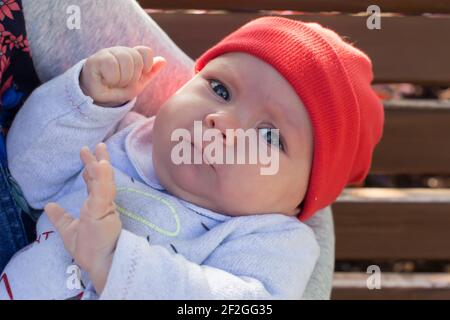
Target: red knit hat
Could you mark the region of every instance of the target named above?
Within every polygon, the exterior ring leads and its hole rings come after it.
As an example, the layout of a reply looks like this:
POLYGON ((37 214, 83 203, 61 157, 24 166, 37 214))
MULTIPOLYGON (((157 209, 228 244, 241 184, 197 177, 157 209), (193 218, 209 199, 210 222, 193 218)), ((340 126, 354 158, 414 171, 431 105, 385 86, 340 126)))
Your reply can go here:
POLYGON ((382 104, 370 85, 373 78, 371 62, 367 55, 346 42, 332 30, 327 29, 316 23, 305 23, 281 17, 264 17, 249 22, 222 40, 202 55, 196 62, 195 71, 200 72, 210 60, 229 52, 243 52, 256 56, 273 66, 292 86, 307 109, 313 129, 313 140, 314 149, 311 172, 307 192, 301 206, 300 220, 305 221, 317 211, 333 203, 347 184, 362 182, 369 172, 373 150, 381 138, 384 120, 384 112, 382 104))

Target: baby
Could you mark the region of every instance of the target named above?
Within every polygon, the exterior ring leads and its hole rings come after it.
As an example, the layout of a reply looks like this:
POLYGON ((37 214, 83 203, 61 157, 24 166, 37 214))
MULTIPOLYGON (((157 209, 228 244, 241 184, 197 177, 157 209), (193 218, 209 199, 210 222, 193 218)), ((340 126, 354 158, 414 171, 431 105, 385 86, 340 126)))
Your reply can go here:
POLYGON ((208 50, 196 62, 196 76, 166 102, 155 117, 147 118, 131 112, 138 95, 165 63, 162 57, 153 58, 151 49, 144 47, 129 48, 117 47, 102 50, 35 90, 18 114, 9 132, 7 144, 10 169, 31 207, 46 210, 37 223, 37 240, 14 256, 3 272, 0 299, 296 299, 301 298, 319 255, 319 248, 313 233, 303 222, 319 210, 331 204, 347 184, 363 181, 369 170, 373 151, 381 136, 384 118, 383 107, 371 87, 372 73, 370 60, 365 54, 343 41, 336 33, 317 24, 301 22, 279 17, 265 17, 251 21, 208 50), (262 162, 216 164, 206 150, 213 141, 184 140, 189 150, 200 155, 204 161, 194 164, 173 162, 174 149, 181 142, 173 140, 173 133, 180 128, 194 136, 194 123, 213 132, 225 151, 238 154, 234 129, 254 130, 279 162, 276 174, 261 174, 262 162))

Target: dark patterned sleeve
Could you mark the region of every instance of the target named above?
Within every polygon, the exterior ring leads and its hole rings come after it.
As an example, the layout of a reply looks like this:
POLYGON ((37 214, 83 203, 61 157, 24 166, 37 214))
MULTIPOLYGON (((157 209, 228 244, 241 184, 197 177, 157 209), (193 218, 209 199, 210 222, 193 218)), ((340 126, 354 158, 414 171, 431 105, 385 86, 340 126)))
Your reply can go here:
POLYGON ((27 36, 21 0, 4 0, 0 2, 0 108, 0 124, 3 132, 5 135, 15 115, 30 92, 40 84, 35 70, 33 64, 27 36))

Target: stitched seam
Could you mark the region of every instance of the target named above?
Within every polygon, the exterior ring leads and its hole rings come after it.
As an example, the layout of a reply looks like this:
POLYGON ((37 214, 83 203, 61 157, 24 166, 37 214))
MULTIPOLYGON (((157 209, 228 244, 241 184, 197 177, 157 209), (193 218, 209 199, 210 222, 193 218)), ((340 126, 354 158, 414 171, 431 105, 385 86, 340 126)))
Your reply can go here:
POLYGON ((123 295, 121 299, 126 300, 128 296, 129 292, 128 290, 133 284, 135 276, 135 272, 137 268, 137 262, 136 260, 138 252, 138 246, 136 245, 133 251, 131 259, 131 264, 126 281, 126 284, 124 290, 123 295))
POLYGON ((82 116, 85 119, 90 120, 94 122, 98 122, 98 120, 87 115, 81 110, 81 105, 85 104, 86 102, 87 101, 83 101, 79 104, 75 103, 75 102, 69 88, 67 82, 64 86, 65 90, 65 92, 72 106, 73 107, 74 107, 78 114, 82 116))

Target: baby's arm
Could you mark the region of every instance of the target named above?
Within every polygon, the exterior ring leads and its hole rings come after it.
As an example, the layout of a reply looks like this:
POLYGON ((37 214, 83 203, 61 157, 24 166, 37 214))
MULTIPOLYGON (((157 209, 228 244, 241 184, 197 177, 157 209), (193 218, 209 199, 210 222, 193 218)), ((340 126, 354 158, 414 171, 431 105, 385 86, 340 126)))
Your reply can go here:
POLYGON ((9 167, 13 176, 21 187, 26 199, 33 208, 42 208, 47 203, 65 194, 83 167, 77 154, 83 145, 91 148, 103 140, 112 131, 123 116, 133 107, 136 97, 165 63, 163 58, 153 58, 150 48, 143 47, 131 48, 117 47, 102 50, 85 61, 81 61, 65 73, 43 85, 34 91, 17 115, 9 132, 7 140, 7 147, 9 167))

